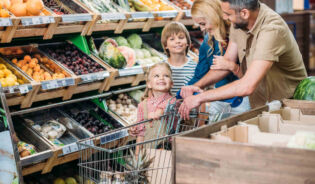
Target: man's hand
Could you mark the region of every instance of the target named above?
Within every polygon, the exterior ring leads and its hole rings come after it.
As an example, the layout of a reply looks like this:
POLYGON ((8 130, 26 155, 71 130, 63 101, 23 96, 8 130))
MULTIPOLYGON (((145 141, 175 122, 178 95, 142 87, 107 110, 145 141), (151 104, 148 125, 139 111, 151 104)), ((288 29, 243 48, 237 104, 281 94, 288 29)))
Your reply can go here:
POLYGON ((197 96, 190 96, 184 99, 184 100, 181 105, 179 109, 179 113, 181 114, 181 118, 185 120, 189 120, 190 117, 189 116, 190 110, 197 107, 201 105, 201 100, 199 96, 200 95, 195 95, 197 96))
POLYGON ((186 98, 193 95, 194 92, 200 93, 204 91, 203 90, 196 86, 191 85, 189 86, 183 86, 181 89, 180 96, 185 99, 186 98))

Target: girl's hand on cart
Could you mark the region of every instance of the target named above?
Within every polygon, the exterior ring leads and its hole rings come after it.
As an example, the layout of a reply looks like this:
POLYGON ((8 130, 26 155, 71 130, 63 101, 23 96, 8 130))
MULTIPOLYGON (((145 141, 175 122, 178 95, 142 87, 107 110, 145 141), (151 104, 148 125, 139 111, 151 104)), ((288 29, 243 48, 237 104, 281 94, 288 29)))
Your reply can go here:
POLYGON ((201 105, 201 103, 200 99, 198 95, 194 96, 190 96, 184 99, 184 100, 180 106, 178 111, 180 114, 182 119, 187 120, 191 119, 190 118, 189 114, 190 114, 191 109, 195 108, 201 105))
POLYGON ((132 126, 134 127, 130 127, 129 130, 128 130, 130 135, 133 136, 137 136, 139 133, 138 129, 137 131, 137 126, 132 126))
POLYGON ((185 99, 186 98, 193 95, 195 93, 199 93, 203 92, 203 90, 196 86, 191 85, 189 86, 183 86, 181 89, 180 96, 185 99))

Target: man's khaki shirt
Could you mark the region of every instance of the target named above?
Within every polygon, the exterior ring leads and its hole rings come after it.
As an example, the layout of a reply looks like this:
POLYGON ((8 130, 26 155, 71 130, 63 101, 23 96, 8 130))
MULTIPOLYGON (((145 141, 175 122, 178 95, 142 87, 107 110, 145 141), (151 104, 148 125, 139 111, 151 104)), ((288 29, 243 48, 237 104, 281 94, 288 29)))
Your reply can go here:
POLYGON ((274 62, 271 68, 267 73, 254 92, 249 98, 250 102, 252 108, 263 105, 273 100, 277 100, 292 97, 295 89, 299 82, 307 76, 301 53, 294 37, 286 23, 278 14, 264 4, 260 3, 259 13, 255 23, 252 29, 248 31, 236 29, 231 25, 230 36, 230 41, 235 42, 238 48, 238 57, 241 64, 241 67, 244 74, 255 60, 262 60, 274 62))

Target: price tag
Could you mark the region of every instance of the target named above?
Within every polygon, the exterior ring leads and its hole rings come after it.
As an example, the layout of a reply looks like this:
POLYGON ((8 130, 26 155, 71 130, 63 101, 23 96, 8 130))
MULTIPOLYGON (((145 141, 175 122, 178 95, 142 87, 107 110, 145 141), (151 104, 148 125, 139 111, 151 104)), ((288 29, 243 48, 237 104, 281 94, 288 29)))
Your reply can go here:
POLYGON ((20 85, 22 86, 18 86, 20 93, 23 94, 28 93, 30 89, 31 91, 32 87, 31 85, 20 85))
POLYGON ((101 13, 102 20, 122 20, 126 19, 126 16, 124 14, 120 13, 103 13, 102 15, 101 13))
POLYGON ((63 154, 64 155, 69 154, 75 152, 77 152, 79 149, 77 143, 72 143, 68 145, 67 145, 62 148, 63 154))
POLYGON ((127 76, 139 74, 143 74, 144 72, 142 68, 143 67, 137 66, 139 67, 134 67, 123 69, 119 69, 119 76, 127 76))
POLYGON ((92 76, 91 74, 85 74, 87 75, 83 75, 81 76, 82 82, 83 83, 89 82, 93 81, 92 76))
POLYGON ((72 22, 87 21, 91 21, 92 19, 92 15, 88 14, 69 14, 67 15, 62 15, 62 22, 66 22, 67 23, 72 22))
POLYGON ((21 19, 23 27, 24 26, 35 25, 45 24, 54 23, 55 23, 55 21, 53 17, 51 16, 36 16, 38 17, 22 18, 22 21, 21 19))
POLYGON ((0 18, 0 27, 12 26, 12 22, 10 18, 0 18))
POLYGON ((186 17, 192 17, 191 14, 191 10, 187 10, 186 13, 185 11, 186 17))
POLYGON ((62 148, 63 154, 64 155, 71 153, 71 149, 69 145, 65 146, 62 148))
POLYGON ((176 11, 159 11, 158 13, 157 11, 158 17, 168 18, 172 18, 177 16, 178 12, 176 11))
POLYGON ((42 89, 46 90, 58 88, 58 84, 57 81, 53 80, 49 81, 42 81, 42 89))
POLYGON ((14 88, 13 87, 9 87, 8 89, 9 93, 14 93, 14 88))
POLYGON ((153 14, 149 12, 133 12, 131 15, 132 18, 135 19, 139 19, 150 18, 154 18, 153 14))
POLYGON ((128 131, 129 130, 125 129, 118 132, 115 132, 104 136, 100 138, 101 144, 103 144, 114 141, 115 140, 117 140, 121 138, 125 137, 129 135, 128 132, 128 131))

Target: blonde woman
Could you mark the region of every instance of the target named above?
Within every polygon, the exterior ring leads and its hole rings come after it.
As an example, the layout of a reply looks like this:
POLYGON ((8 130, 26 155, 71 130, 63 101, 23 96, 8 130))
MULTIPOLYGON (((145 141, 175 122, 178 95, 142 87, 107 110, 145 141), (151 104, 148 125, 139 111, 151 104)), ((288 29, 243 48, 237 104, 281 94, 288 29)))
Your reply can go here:
MULTIPOLYGON (((195 0, 192 7, 191 12, 194 22, 198 24, 200 28, 205 34, 204 40, 199 51, 199 61, 195 71, 194 76, 188 83, 187 86, 182 87, 179 93, 181 97, 186 98, 192 95, 194 91, 199 91, 195 89, 203 89, 207 88, 209 84, 215 84, 215 88, 220 87, 236 80, 240 77, 240 68, 238 64, 224 60, 216 60, 216 57, 224 55, 228 42, 228 35, 230 24, 229 22, 223 19, 223 13, 220 4, 220 0, 195 0), (210 70, 225 70, 230 72, 223 80, 221 75, 213 76, 217 74, 210 70), (210 78, 215 80, 209 81, 210 78)), ((244 112, 250 109, 249 105, 248 98, 237 97, 228 99, 211 103, 209 111, 212 113, 216 113, 225 110, 229 112, 236 111, 236 113, 244 112)))

